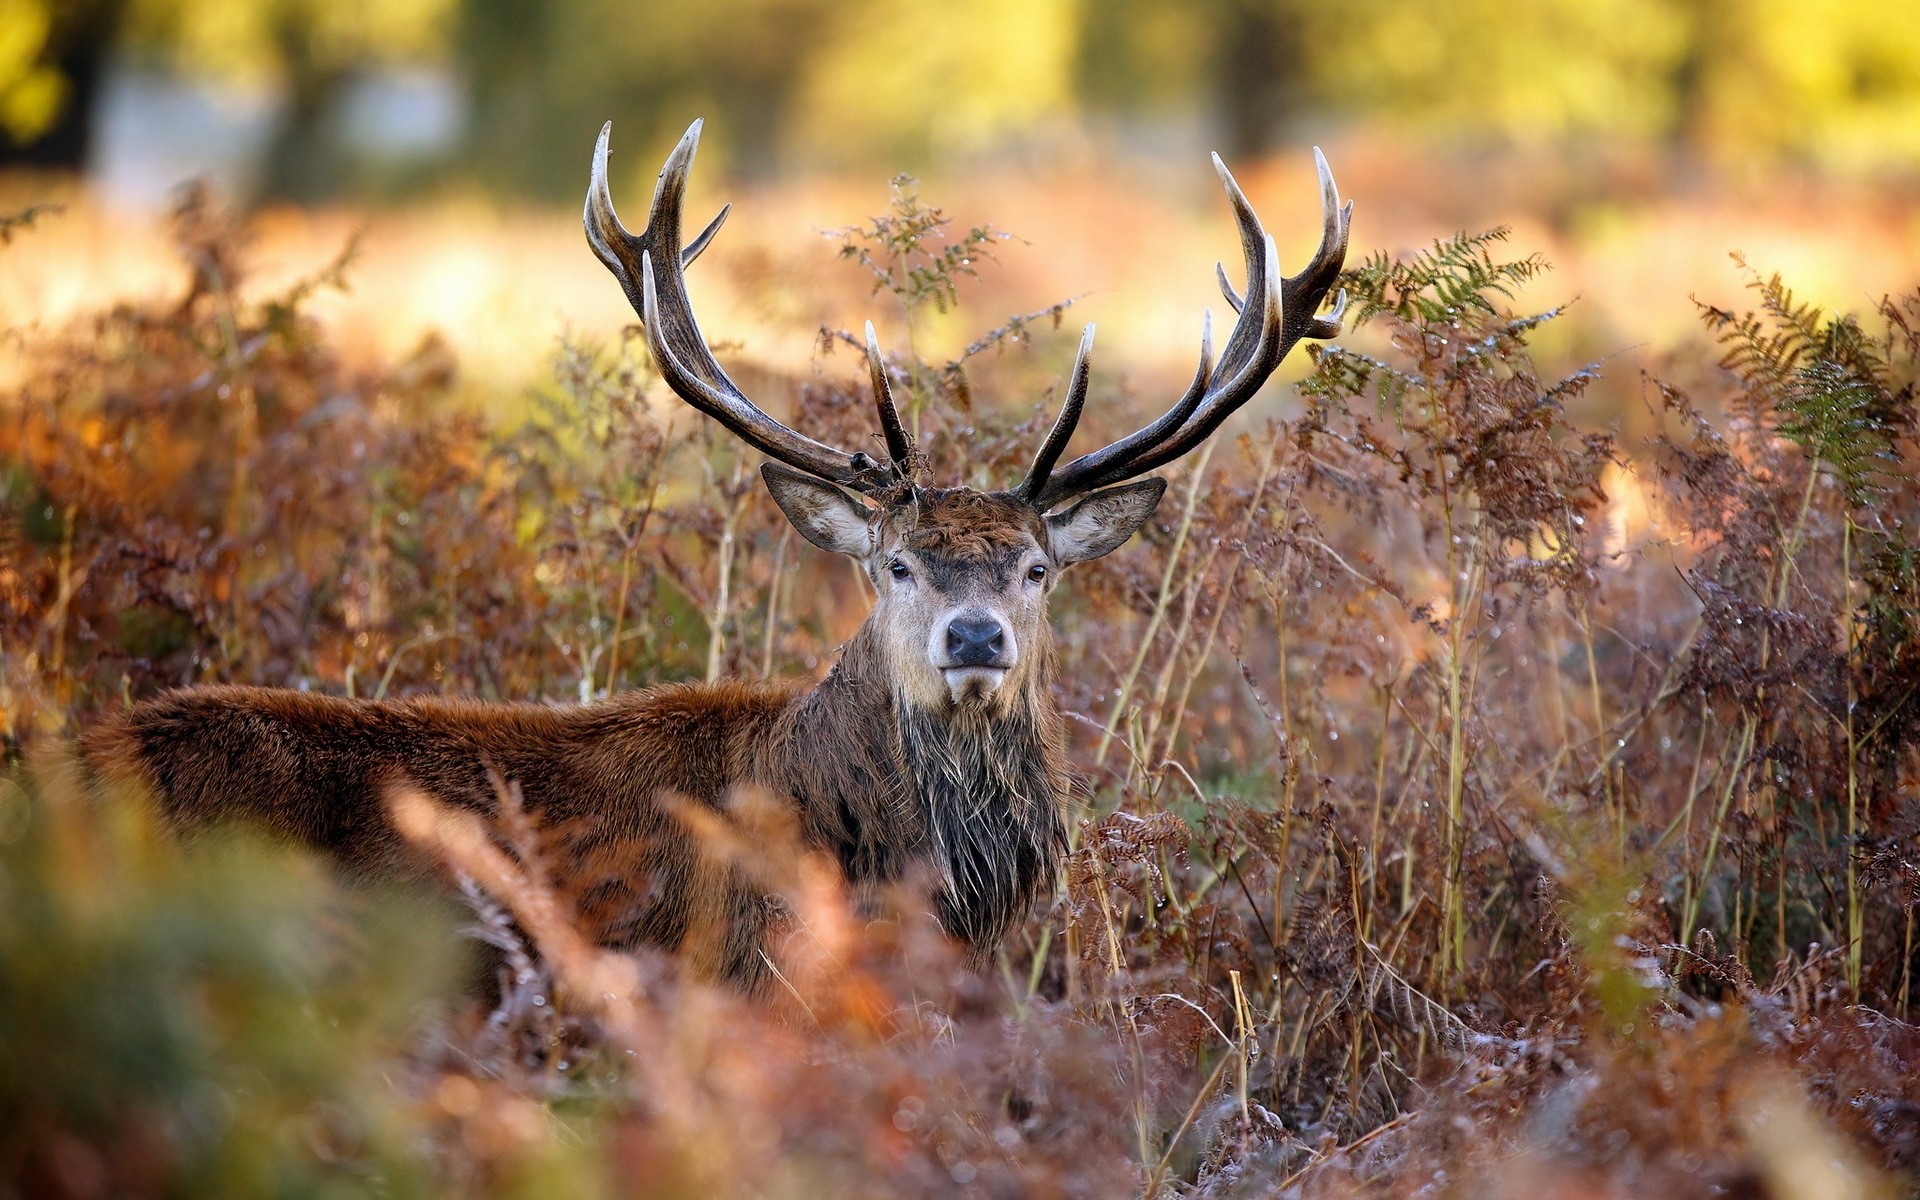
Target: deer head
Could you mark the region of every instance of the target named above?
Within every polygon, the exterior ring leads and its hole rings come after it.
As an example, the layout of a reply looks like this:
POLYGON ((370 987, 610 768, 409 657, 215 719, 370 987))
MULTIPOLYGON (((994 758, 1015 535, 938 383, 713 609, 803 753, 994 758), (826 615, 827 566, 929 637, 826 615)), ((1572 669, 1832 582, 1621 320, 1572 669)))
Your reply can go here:
POLYGON ((1203 321, 1199 366, 1189 387, 1160 418, 1118 441, 1058 466, 1085 406, 1095 328, 1085 328, 1061 411, 1024 480, 1009 491, 924 487, 914 478, 914 449, 901 422, 871 323, 865 328, 870 375, 888 462, 825 445, 776 421, 746 397, 719 365, 699 331, 685 288, 684 269, 704 250, 729 213, 726 207, 690 242, 682 242, 681 219, 685 186, 702 125, 697 120, 669 156, 659 176, 646 225, 636 236, 615 215, 607 184, 609 122, 597 142, 584 218, 588 240, 637 309, 660 373, 673 392, 770 458, 761 474, 775 501, 800 533, 816 546, 860 560, 879 595, 870 623, 877 633, 901 699, 919 709, 1004 709, 1042 683, 1049 650, 1045 607, 1060 570, 1118 549, 1151 515, 1165 490, 1165 480, 1143 476, 1195 449, 1257 391, 1299 339, 1337 336, 1345 293, 1327 316, 1316 315, 1344 266, 1352 204, 1342 205, 1324 157, 1316 150, 1325 222, 1317 253, 1297 275, 1281 277, 1274 244, 1218 155, 1213 160, 1238 220, 1247 280, 1244 296, 1234 291, 1221 267, 1218 283, 1238 318, 1218 359, 1213 354, 1210 315, 1203 321))

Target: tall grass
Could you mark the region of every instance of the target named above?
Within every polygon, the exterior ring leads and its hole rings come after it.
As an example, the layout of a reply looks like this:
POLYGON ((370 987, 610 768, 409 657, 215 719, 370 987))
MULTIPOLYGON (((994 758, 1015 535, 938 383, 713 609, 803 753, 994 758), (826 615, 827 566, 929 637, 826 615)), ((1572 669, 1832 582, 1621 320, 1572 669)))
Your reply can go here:
MULTIPOLYGON (((1757 276, 1751 313, 1707 309, 1695 347, 1642 387, 1654 438, 1623 444, 1571 416, 1599 368, 1543 376, 1529 344, 1558 314, 1511 312, 1512 294, 1545 268, 1490 233, 1365 261, 1347 275, 1360 334, 1317 355, 1296 416, 1225 438, 1179 466, 1161 514, 1130 549, 1071 571, 1056 601, 1061 690, 1087 777, 1060 886, 979 974, 957 964, 910 887, 855 916, 832 870, 786 832, 777 798, 748 798, 695 831, 714 859, 751 864, 791 918, 769 953, 782 986, 761 1006, 705 987, 674 962, 609 954, 580 940, 510 784, 491 830, 415 794, 391 798, 402 826, 456 875, 503 971, 483 1004, 454 987, 375 1037, 340 1039, 315 1004, 252 1041, 215 1038, 221 1006, 192 1008, 155 1037, 203 1047, 185 1070, 230 1098, 320 1094, 312 1079, 236 1075, 282 1042, 342 1077, 370 1071, 367 1151, 344 1159, 394 1193, 840 1194, 1233 1195, 1521 1191, 1600 1180, 1615 1190, 1873 1194, 1920 1160, 1920 1034, 1913 1021, 1913 909, 1920 900, 1920 640, 1913 423, 1920 296, 1856 316, 1818 311, 1757 276), (1652 528, 1619 527, 1636 496, 1657 514, 1652 528)), ((201 197, 177 221, 190 283, 169 302, 116 308, 25 341, 25 375, 0 424, 0 684, 10 756, 47 754, 103 708, 166 686, 223 679, 385 697, 426 692, 576 702, 659 679, 820 672, 865 610, 861 580, 795 543, 732 443, 666 404, 636 342, 563 344, 524 424, 494 427, 451 404, 455 363, 442 342, 378 371, 348 365, 305 309, 351 265, 253 300, 235 230, 201 197)), ((146 953, 97 970, 166 998, 223 987, 205 938, 261 939, 328 963, 310 923, 328 893, 310 864, 287 889, 197 870, 143 831, 78 865, 55 844, 111 814, 58 778, 17 769, 0 816, 0 881, 78 910, 106 878, 148 889, 109 912, 146 953), (217 898, 183 925, 149 911, 190 881, 217 898), (258 917, 225 928, 223 902, 258 917)), ((931 475, 988 487, 1014 478, 1048 414, 982 397, 1038 393, 1059 362, 1021 347, 1056 307, 947 364, 902 355, 931 475)), ((4 1104, 51 1117, 9 1126, 0 1177, 22 1194, 93 1194, 47 1164, 82 1150, 116 1162, 118 1125, 85 1122, 4 1033, 4 1104)), ((106 1044, 89 1103, 153 1112, 158 1166, 128 1191, 190 1191, 193 1139, 187 1098, 143 1083, 150 1064, 106 1044)), ((831 355, 821 376, 741 371, 809 433, 848 445, 866 440, 869 402, 831 355)), ((5 940, 9 1011, 53 1011, 92 950, 61 923, 5 940)), ((940 263, 938 216, 905 193, 864 259, 883 288, 931 285, 886 263, 940 263)), ((289 1172, 334 1169, 267 1104, 263 1152, 289 1172)), ((1109 393, 1089 406, 1089 437, 1117 432, 1152 399, 1109 393)), ((348 946, 378 999, 402 997, 373 934, 348 946)), ((230 985, 242 997, 325 986, 299 975, 230 985)))

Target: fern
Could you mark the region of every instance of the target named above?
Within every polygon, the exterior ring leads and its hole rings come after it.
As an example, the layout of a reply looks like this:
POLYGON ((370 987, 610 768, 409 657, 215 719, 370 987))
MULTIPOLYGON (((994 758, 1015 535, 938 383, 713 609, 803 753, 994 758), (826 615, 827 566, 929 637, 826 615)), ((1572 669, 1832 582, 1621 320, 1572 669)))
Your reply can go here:
MULTIPOLYGON (((1780 419, 1775 432, 1795 443, 1842 481, 1849 507, 1858 508, 1874 498, 1880 478, 1899 468, 1900 461, 1893 444, 1894 431, 1885 415, 1884 391, 1842 364, 1822 356, 1798 368, 1785 383, 1777 404, 1780 419)), ((1835 324, 1853 324, 1849 319, 1835 324)))
POLYGON ((1886 391, 1890 368, 1891 338, 1869 339, 1857 319, 1849 314, 1826 319, 1818 306, 1799 300, 1776 273, 1763 279, 1736 253, 1732 259, 1749 275, 1747 286, 1760 296, 1760 310, 1738 313, 1701 304, 1702 318, 1724 349, 1719 365, 1738 376, 1747 388, 1786 387, 1811 363, 1823 359, 1839 365, 1876 390, 1886 391))
MULTIPOLYGON (((1864 632, 1860 652, 1874 661, 1873 665, 1883 669, 1898 668, 1902 659, 1920 652, 1920 546, 1890 541, 1868 560, 1862 573, 1866 588, 1864 632)), ((1901 704, 1911 697, 1903 695, 1901 704)))
POLYGON ((1537 253, 1515 260, 1496 260, 1493 250, 1507 239, 1508 229, 1499 227, 1476 234, 1461 233, 1435 242, 1431 248, 1399 260, 1379 251, 1343 276, 1342 283, 1357 306, 1354 322, 1360 325, 1386 314, 1406 324, 1424 326, 1458 322, 1470 313, 1490 317, 1497 315, 1495 296, 1513 299, 1514 290, 1548 270, 1546 259, 1537 253))
POLYGON ((873 278, 873 290, 891 292, 910 316, 928 302, 943 314, 958 303, 957 285, 961 277, 978 277, 978 263, 993 258, 994 245, 1013 236, 988 225, 975 226, 953 241, 946 232, 951 220, 940 207, 921 201, 916 178, 902 173, 892 180, 892 202, 888 214, 871 218, 868 224, 831 231, 828 236, 839 239, 838 256, 858 263, 873 278))
POLYGON ((1702 318, 1724 347, 1719 366, 1741 377, 1750 387, 1757 381, 1782 384, 1807 360, 1820 356, 1828 341, 1817 307, 1799 301, 1777 273, 1763 280, 1738 253, 1731 258, 1749 277, 1747 286, 1760 296, 1761 310, 1738 313, 1701 304, 1702 318))
POLYGON ((1777 274, 1762 278, 1737 254, 1733 260, 1749 273, 1748 287, 1759 295, 1759 309, 1742 313, 1701 305, 1703 318, 1724 349, 1719 365, 1736 375, 1757 416, 1770 416, 1774 433, 1798 445, 1807 456, 1842 482, 1850 509, 1869 503, 1880 491, 1879 483, 1901 466, 1896 440, 1907 424, 1911 398, 1894 387, 1892 329, 1885 338, 1871 338, 1853 315, 1826 316, 1818 306, 1799 300, 1777 274))
POLYGON ((1298 390, 1320 409, 1343 410, 1347 398, 1373 394, 1379 410, 1400 416, 1406 395, 1422 383, 1417 376, 1401 371, 1389 363, 1339 346, 1312 349, 1317 369, 1298 384, 1298 390))

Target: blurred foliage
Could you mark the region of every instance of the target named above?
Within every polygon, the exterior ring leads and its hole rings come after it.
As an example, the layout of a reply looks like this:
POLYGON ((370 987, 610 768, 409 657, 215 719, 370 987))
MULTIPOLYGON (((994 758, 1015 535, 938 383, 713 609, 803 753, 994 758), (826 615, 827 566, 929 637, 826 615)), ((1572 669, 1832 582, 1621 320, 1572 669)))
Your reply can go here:
POLYGON ((805 74, 794 141, 807 157, 863 157, 877 150, 920 156, 971 152, 1074 111, 1070 80, 1079 37, 1079 6, 1072 0, 866 0, 832 7, 834 28, 805 74))
POLYGON ((313 200, 331 194, 342 181, 344 160, 333 125, 345 89, 357 73, 384 65, 437 59, 443 55, 459 0, 126 0, 124 35, 131 46, 187 75, 209 75, 276 88, 282 98, 281 111, 265 157, 264 188, 270 194, 313 200))
POLYGON ((1783 0, 1694 0, 1695 23, 1687 58, 1683 62, 1680 121, 1682 129, 1701 146, 1732 154, 1785 153, 1843 169, 1889 162, 1911 165, 1920 154, 1920 6, 1845 0, 1800 5, 1783 0))
MULTIPOLYGON (((709 115, 711 132, 703 147, 723 158, 765 163, 774 155, 805 69, 828 35, 823 23, 832 8, 821 0, 749 0, 728 6, 676 4, 669 0, 579 0, 533 7, 514 0, 467 0, 458 32, 458 52, 471 92, 470 152, 473 169, 485 179, 516 190, 572 198, 594 132, 609 116, 620 120, 624 138, 642 136, 665 150, 694 116, 709 115)), ((638 146, 630 163, 653 161, 638 146)))
POLYGON ((1089 90, 1103 101, 1137 109, 1209 101, 1231 128, 1233 104, 1272 105, 1263 85, 1209 96, 1205 84, 1232 79, 1236 60, 1261 55, 1300 76, 1291 85, 1292 109, 1336 112, 1429 135, 1544 141, 1579 136, 1668 140, 1727 161, 1789 156, 1847 168, 1913 162, 1920 153, 1920 9, 1870 0, 1830 0, 1801 6, 1778 0, 1474 0, 1438 5, 1415 0, 1361 0, 1337 6, 1297 0, 1195 0, 1161 6, 1120 0, 1088 7, 1089 90))
POLYGON ((428 1173, 416 1150, 421 1126, 388 1072, 449 980, 455 950, 450 923, 418 901, 346 894, 310 859, 243 839, 218 837, 186 854, 154 827, 144 803, 93 800, 55 770, 35 784, 19 774, 0 776, 0 1195, 21 1197, 274 1195, 419 1194, 428 1173))
POLYGON ((47 0, 0 0, 0 129, 17 142, 31 141, 49 127, 66 97, 67 83, 59 71, 45 60, 52 28, 52 14, 47 0))
MULTIPOLYGON (((1531 140, 1571 133, 1658 135, 1669 132, 1682 97, 1681 65, 1687 54, 1714 52, 1710 44, 1694 45, 1689 3, 1666 0, 1538 0, 1520 5, 1507 0, 1459 0, 1444 5, 1405 0, 1363 0, 1349 5, 1301 5, 1308 43, 1317 49, 1310 62, 1322 90, 1421 130, 1509 136, 1531 140)), ((1715 21, 1698 30, 1702 38, 1720 35, 1715 21)))
POLYGON ((186 71, 272 81, 297 68, 296 58, 343 68, 438 56, 444 49, 450 24, 461 0, 128 0, 125 35, 132 46, 165 54, 186 71))
MULTIPOLYGON (((1127 135, 1169 128, 1203 132, 1234 154, 1253 154, 1334 119, 1356 121, 1428 138, 1555 144, 1579 140, 1671 145, 1721 165, 1798 161, 1850 171, 1920 162, 1920 7, 1870 0, 1585 0, 1308 3, 1304 0, 908 0, 737 0, 724 4, 602 0, 76 0, 77 10, 113 13, 84 33, 188 74, 270 83, 285 98, 268 190, 308 198, 342 185, 327 131, 355 74, 396 64, 437 65, 461 82, 469 107, 464 150, 448 168, 517 192, 569 197, 592 130, 609 116, 662 145, 694 115, 714 115, 715 149, 749 171, 788 163, 905 163, 1053 141, 1084 127, 1127 135)), ((42 0, 3 0, 0 16, 0 120, 17 141, 35 138, 62 105, 88 102, 63 76, 59 13, 42 0)))
POLYGON ((586 135, 610 116, 665 147, 695 115, 711 114, 709 146, 748 169, 768 169, 790 148, 810 162, 869 162, 876 154, 915 157, 977 150, 1047 117, 1070 113, 1069 75, 1075 42, 1073 12, 1064 0, 828 3, 824 0, 748 0, 728 5, 685 5, 666 0, 570 0, 533 9, 510 0, 469 0, 461 27, 460 50, 474 106, 471 145, 474 164, 484 177, 525 191, 571 196, 586 135))

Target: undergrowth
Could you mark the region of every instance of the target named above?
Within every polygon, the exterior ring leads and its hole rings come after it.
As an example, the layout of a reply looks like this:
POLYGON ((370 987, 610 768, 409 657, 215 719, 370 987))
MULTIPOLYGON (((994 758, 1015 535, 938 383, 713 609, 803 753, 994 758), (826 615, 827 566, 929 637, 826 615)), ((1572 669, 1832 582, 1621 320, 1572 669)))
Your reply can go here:
MULTIPOLYGON (((636 340, 564 344, 524 423, 492 427, 453 404, 456 364, 437 340, 383 371, 350 370, 303 305, 351 276, 347 261, 265 302, 244 300, 245 238, 205 197, 189 194, 177 218, 189 282, 176 302, 120 307, 21 346, 0 429, 0 715, 13 775, 0 785, 0 1192, 33 1196, 371 1189, 396 1194, 1237 1196, 1607 1191, 1870 1195, 1913 1184, 1920 1148, 1914 911, 1920 900, 1920 564, 1914 431, 1920 292, 1859 316, 1820 312, 1756 274, 1750 312, 1702 307, 1705 360, 1645 381, 1660 435, 1630 447, 1568 416, 1598 369, 1543 377, 1527 339, 1556 313, 1512 313, 1512 293, 1546 268, 1486 233, 1348 271, 1355 335, 1318 352, 1295 415, 1217 442, 1178 467, 1159 516, 1130 549, 1072 571, 1056 602, 1061 692, 1086 780, 1060 885, 982 973, 962 968, 909 888, 856 920, 831 869, 786 832, 776 797, 742 809, 766 881, 798 917, 773 1003, 749 1005, 656 959, 606 953, 574 933, 509 786, 493 831, 408 796, 401 823, 462 880, 473 935, 498 955, 484 1004, 450 963, 447 926, 284 851, 220 842, 180 850, 148 828, 139 804, 83 795, 58 749, 100 711, 167 686, 229 680, 375 697, 436 693, 577 703, 660 679, 821 673, 867 603, 859 581, 793 539, 737 446, 667 401, 636 340)), ((898 357, 928 478, 1004 487, 1045 427, 1044 404, 983 405, 977 394, 1037 395, 1062 363, 1021 349, 1065 304, 1003 324, 950 364, 898 357)), ((899 188, 895 212, 842 240, 905 314, 958 301, 955 279, 990 261, 991 229, 946 242, 942 216, 899 188)), ((863 386, 824 377, 755 381, 806 432, 840 445, 870 438, 863 386)), ((1088 437, 1116 432, 1151 401, 1096 394, 1088 437)))

